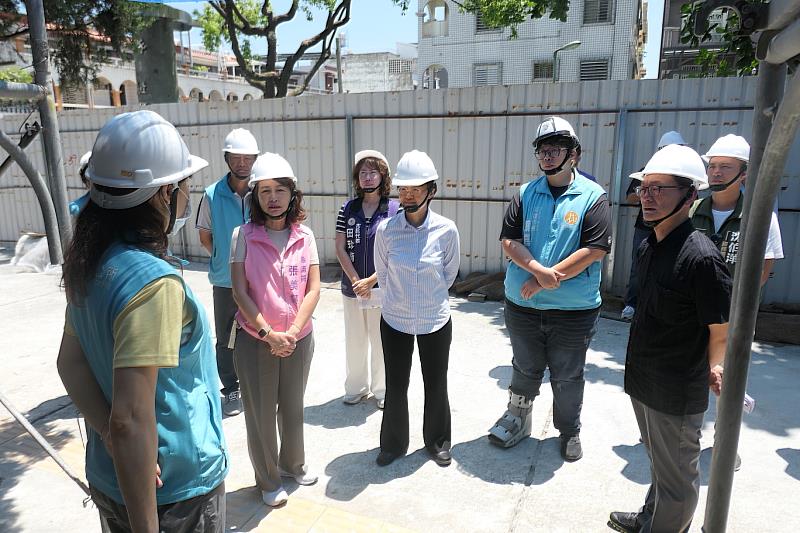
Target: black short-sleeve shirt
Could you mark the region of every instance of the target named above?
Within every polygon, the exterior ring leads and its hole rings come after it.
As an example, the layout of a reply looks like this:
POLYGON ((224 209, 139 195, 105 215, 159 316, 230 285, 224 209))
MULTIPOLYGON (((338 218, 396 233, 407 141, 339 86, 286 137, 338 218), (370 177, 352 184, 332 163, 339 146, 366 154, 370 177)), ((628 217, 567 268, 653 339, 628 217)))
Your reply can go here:
MULTIPOLYGON (((602 194, 593 205, 587 211, 582 221, 581 234, 579 247, 598 248, 610 253, 611 245, 610 210, 606 194, 602 194)), ((501 231, 500 239, 522 240, 524 221, 523 209, 519 192, 516 192, 512 199, 505 214, 501 231)), ((567 187, 552 189, 551 191, 556 198, 565 191, 567 187)))
POLYGON ((672 415, 698 414, 707 410, 709 366, 707 352, 709 336, 708 325, 727 323, 729 318, 731 290, 731 278, 719 251, 707 237, 693 228, 688 219, 658 243, 653 233, 640 246, 637 276, 639 297, 630 331, 625 370, 625 392, 653 409, 672 415))

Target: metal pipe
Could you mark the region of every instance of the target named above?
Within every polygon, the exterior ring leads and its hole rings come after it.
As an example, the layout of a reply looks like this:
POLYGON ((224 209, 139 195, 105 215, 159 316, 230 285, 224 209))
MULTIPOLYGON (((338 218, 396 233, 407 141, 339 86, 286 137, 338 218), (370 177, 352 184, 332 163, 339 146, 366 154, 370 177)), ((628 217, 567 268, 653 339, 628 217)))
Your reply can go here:
POLYGON ((54 100, 50 92, 52 84, 49 68, 49 48, 42 0, 25 0, 29 26, 29 35, 35 73, 34 82, 46 90, 47 96, 37 103, 43 132, 42 138, 50 193, 55 210, 61 244, 65 248, 71 238, 72 230, 71 218, 69 213, 61 142, 54 100))
MULTIPOLYGON (((32 127, 28 127, 20 139, 18 144, 19 148, 23 150, 33 141, 40 131, 42 129, 37 122, 32 127)), ((0 178, 4 173, 6 169, 14 159, 9 155, 0 165, 0 178)))
POLYGON ((45 98, 47 94, 44 88, 35 84, 31 84, 14 82, 0 81, 0 98, 5 98, 17 100, 28 100, 39 101, 45 98))
POLYGON ((744 212, 742 218, 747 221, 740 235, 740 247, 736 271, 738 278, 732 300, 733 311, 728 338, 725 361, 725 373, 716 426, 716 443, 712 461, 704 528, 707 533, 724 532, 726 528, 737 445, 740 431, 742 411, 751 347, 754 333, 760 294, 760 277, 773 207, 790 148, 800 124, 800 77, 795 74, 790 81, 788 89, 775 117, 764 152, 755 187, 746 189, 746 194, 751 196, 749 212, 744 212))
POLYGON ((33 188, 39 202, 42 211, 48 242, 48 246, 51 264, 60 265, 63 261, 62 245, 59 235, 56 213, 46 185, 43 179, 23 150, 4 132, 0 128, 0 145, 15 161, 25 173, 33 188))
POLYGON ((800 18, 772 38, 768 46, 765 59, 768 62, 774 64, 781 64, 800 54, 800 18))
POLYGON ((58 465, 84 492, 87 496, 91 496, 89 489, 83 481, 73 472, 69 466, 59 455, 56 451, 46 440, 14 406, 10 402, 0 391, 0 402, 17 421, 58 465))
POLYGON ((353 162, 355 158, 354 139, 355 137, 353 116, 348 114, 345 118, 345 125, 346 145, 347 157, 345 171, 345 175, 348 186, 348 197, 353 197, 355 191, 353 181, 350 177, 352 172, 353 162))

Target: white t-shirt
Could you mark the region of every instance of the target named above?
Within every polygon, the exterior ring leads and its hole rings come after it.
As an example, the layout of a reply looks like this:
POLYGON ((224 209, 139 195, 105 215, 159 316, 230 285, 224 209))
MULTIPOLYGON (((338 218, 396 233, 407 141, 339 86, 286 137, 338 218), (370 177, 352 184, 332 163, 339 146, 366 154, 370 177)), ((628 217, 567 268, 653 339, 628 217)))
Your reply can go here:
MULTIPOLYGON (((773 212, 771 218, 764 259, 780 259, 784 258, 780 228, 778 221, 777 214, 773 212)), ((727 219, 733 212, 733 210, 720 211, 712 208, 712 213, 714 220, 715 232, 718 232, 720 228, 727 219)))

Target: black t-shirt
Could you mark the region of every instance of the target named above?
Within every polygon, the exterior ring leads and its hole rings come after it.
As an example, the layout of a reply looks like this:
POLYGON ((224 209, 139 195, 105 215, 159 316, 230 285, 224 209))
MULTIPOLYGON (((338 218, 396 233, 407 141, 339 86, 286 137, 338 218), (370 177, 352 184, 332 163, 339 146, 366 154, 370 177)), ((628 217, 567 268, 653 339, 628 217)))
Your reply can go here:
MULTIPOLYGON (((593 206, 588 209, 582 221, 581 234, 579 247, 598 248, 610 253, 611 245, 610 210, 607 199, 607 195, 603 194, 598 199, 593 206)), ((500 239, 523 240, 524 218, 519 191, 513 197, 507 209, 503 222, 500 239)), ((558 187, 554 193, 551 186, 554 198, 561 196, 567 187, 558 187)))
POLYGON ((731 278, 719 251, 707 237, 693 228, 688 219, 659 243, 653 233, 640 246, 637 275, 638 285, 638 302, 630 331, 625 370, 625 392, 653 409, 672 415, 696 414, 704 412, 708 405, 708 386, 709 366, 707 353, 710 324, 728 323, 731 292, 731 278))

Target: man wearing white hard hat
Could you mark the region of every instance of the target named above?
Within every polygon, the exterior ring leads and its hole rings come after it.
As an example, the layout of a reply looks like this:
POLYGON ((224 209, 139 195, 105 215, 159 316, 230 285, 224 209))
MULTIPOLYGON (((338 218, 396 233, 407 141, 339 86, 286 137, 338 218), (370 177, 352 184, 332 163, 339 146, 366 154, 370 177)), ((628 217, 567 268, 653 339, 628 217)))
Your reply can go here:
MULTIPOLYGON (((638 249, 642 242, 651 234, 652 230, 644 222, 640 208, 637 215, 634 228, 634 235, 632 245, 632 261, 627 290, 624 299, 624 307, 621 313, 621 318, 628 321, 632 319, 635 310, 637 298, 636 288, 637 286, 636 273, 637 263, 636 261, 638 249)), ((678 131, 668 131, 661 136, 657 146, 657 151, 672 144, 683 145, 688 145, 678 131)), ((626 203, 640 205, 640 200, 638 196, 635 192, 635 187, 639 185, 639 180, 631 179, 629 186, 626 192, 626 203)))
POLYGON ((694 229, 689 218, 689 211, 698 191, 707 187, 705 168, 699 155, 688 146, 670 145, 657 152, 642 171, 630 176, 641 181, 636 191, 641 199, 644 222, 654 230, 638 250, 638 302, 631 326, 625 366, 624 389, 629 396, 650 462, 651 484, 643 507, 637 512, 612 512, 608 524, 612 529, 625 532, 688 531, 697 505, 699 490, 700 431, 708 402, 708 389, 719 395, 722 384, 722 364, 726 345, 730 306, 731 278, 720 253, 707 237, 694 229))
POLYGON ((539 393, 545 371, 549 369, 553 400, 553 422, 560 435, 560 454, 565 461, 578 461, 583 454, 580 438, 581 416, 585 385, 584 372, 587 348, 595 332, 601 304, 600 287, 602 258, 611 250, 610 212, 606 194, 602 187, 583 176, 576 168, 578 139, 570 123, 559 117, 549 117, 539 125, 534 143, 534 154, 543 175, 523 185, 510 202, 504 218, 500 237, 504 253, 511 259, 505 278, 505 321, 511 341, 513 371, 506 411, 489 430, 489 442, 504 448, 512 447, 531 434, 533 400, 539 393))
POLYGON ((408 391, 415 339, 418 349, 424 385, 423 439, 427 452, 439 466, 445 467, 451 464, 451 418, 447 385, 447 374, 452 333, 448 290, 458 274, 460 259, 459 234, 454 222, 432 211, 429 206, 437 191, 438 174, 431 158, 424 152, 413 150, 404 154, 397 165, 393 183, 398 187, 399 197, 403 210, 382 223, 377 230, 374 247, 374 267, 384 297, 380 327, 384 355, 386 382, 385 404, 380 435, 380 452, 376 459, 378 466, 386 466, 405 454, 409 445, 408 391))
POLYGON ((233 362, 233 353, 227 346, 237 308, 233 299, 230 267, 229 263, 231 238, 234 229, 250 220, 248 179, 259 151, 255 137, 246 129, 238 128, 231 131, 225 138, 223 150, 224 158, 229 170, 224 176, 206 189, 198 210, 196 225, 201 243, 211 257, 208 276, 213 289, 213 300, 215 320, 217 366, 222 387, 223 411, 228 416, 238 415, 242 409, 239 381, 233 362))
MULTIPOLYGON (((711 196, 695 202, 690 215, 695 228, 707 235, 719 248, 733 277, 738 256, 743 197, 741 186, 746 178, 750 147, 743 137, 730 134, 718 139, 702 158, 708 163, 707 174, 710 188, 712 192, 711 196)), ((775 260, 784 258, 780 228, 777 216, 773 211, 766 247, 761 279, 761 286, 765 284, 769 277, 775 260)))

